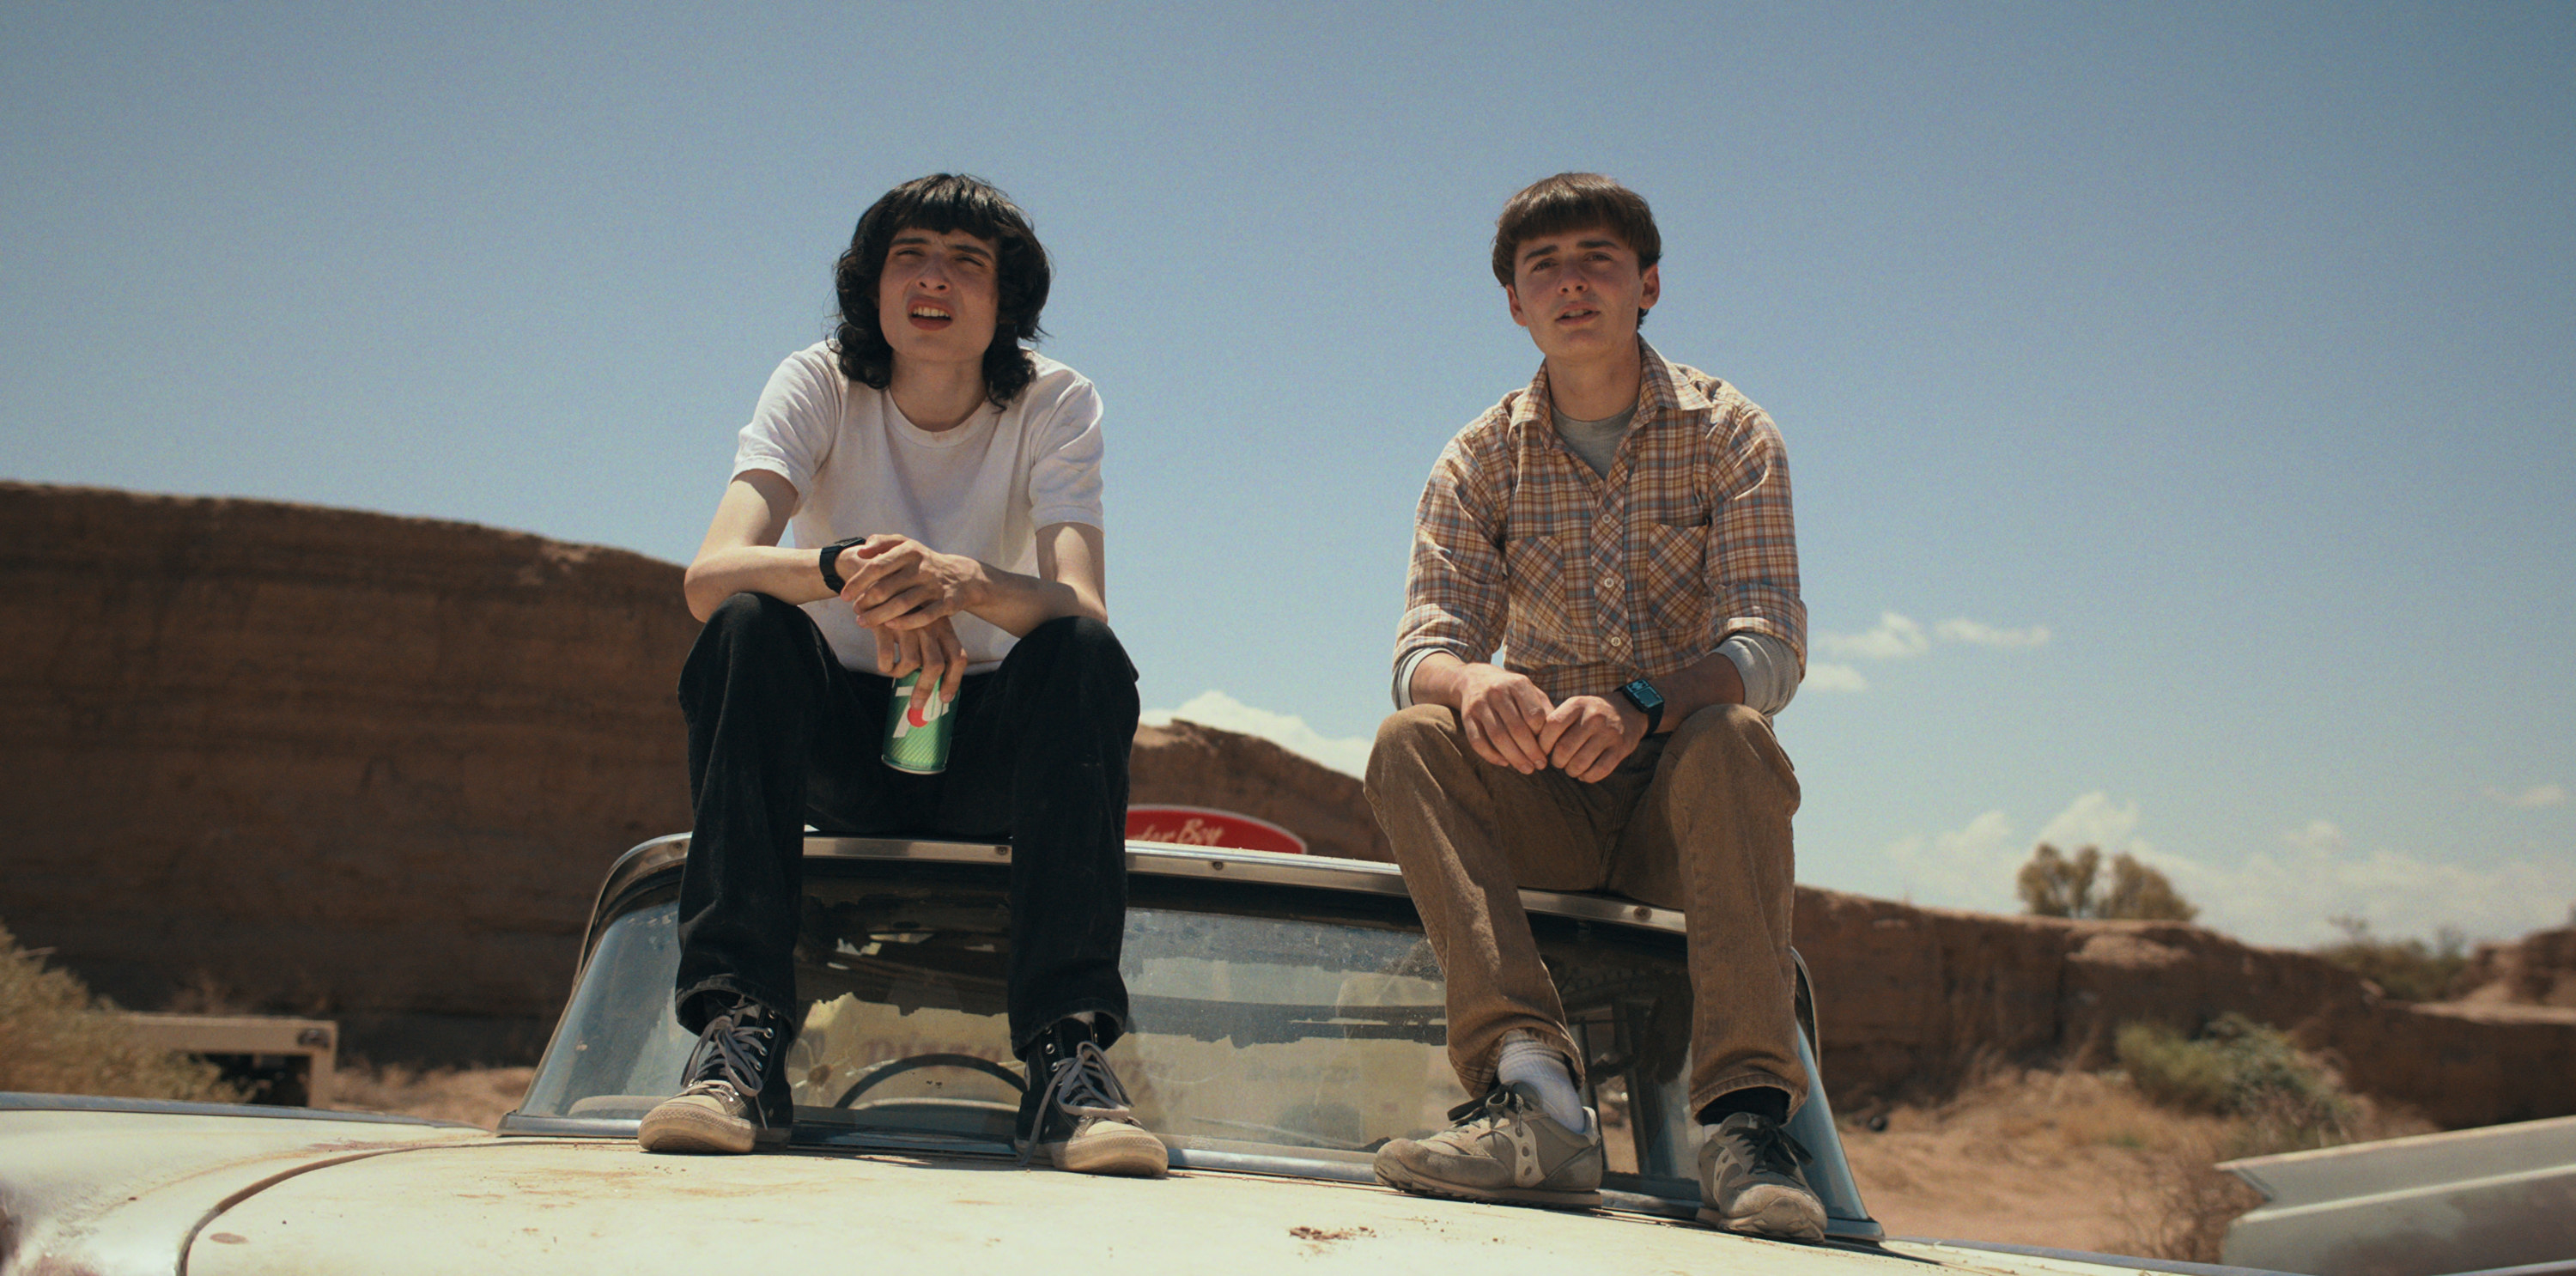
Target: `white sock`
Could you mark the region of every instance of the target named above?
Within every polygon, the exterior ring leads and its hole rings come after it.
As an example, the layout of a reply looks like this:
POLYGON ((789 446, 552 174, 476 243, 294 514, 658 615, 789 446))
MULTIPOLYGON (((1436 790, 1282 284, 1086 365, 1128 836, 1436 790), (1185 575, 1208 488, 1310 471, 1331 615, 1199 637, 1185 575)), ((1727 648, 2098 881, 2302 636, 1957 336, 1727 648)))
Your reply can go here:
POLYGON ((1567 1062, 1559 1052, 1539 1041, 1535 1034, 1524 1030, 1507 1034, 1497 1062, 1497 1082, 1504 1085, 1522 1085, 1534 1091, 1547 1115, 1569 1129, 1588 1135, 1589 1122, 1567 1062))

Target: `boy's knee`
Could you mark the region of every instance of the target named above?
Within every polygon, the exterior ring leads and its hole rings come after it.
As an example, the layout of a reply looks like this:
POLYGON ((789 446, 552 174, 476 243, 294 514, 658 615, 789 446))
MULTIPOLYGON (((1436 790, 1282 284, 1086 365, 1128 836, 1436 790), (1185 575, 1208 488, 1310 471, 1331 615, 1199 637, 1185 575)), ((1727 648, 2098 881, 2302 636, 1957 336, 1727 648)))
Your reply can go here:
POLYGON ((1741 704, 1713 704, 1694 712, 1675 728, 1671 745, 1678 746, 1697 743, 1714 737, 1738 745, 1757 739, 1767 739, 1771 734, 1768 722, 1761 713, 1741 704))
POLYGON ((1666 748, 1666 758, 1682 765, 1724 773, 1749 772, 1765 773, 1793 781, 1794 772, 1766 716, 1742 704, 1718 704, 1697 710, 1675 729, 1666 748))
POLYGON ((1380 723, 1365 770, 1364 789, 1371 796, 1400 787, 1412 787, 1409 782, 1428 773, 1427 759, 1443 748, 1455 750, 1456 718, 1447 708, 1436 705, 1416 705, 1390 715, 1380 723))
POLYGON ((805 619, 801 608, 764 593, 748 591, 731 595, 719 605, 706 621, 706 634, 729 639, 756 638, 783 631, 790 620, 801 621, 805 619))
POLYGON ((727 670, 783 666, 778 654, 811 624, 800 608, 765 594, 743 591, 724 600, 707 619, 683 666, 681 689, 684 697, 696 697, 733 676, 727 670))
POLYGON ((1122 674, 1131 682, 1136 676, 1133 666, 1119 639, 1107 623, 1087 616, 1065 616, 1044 621, 1019 639, 1019 643, 1052 665, 1060 663, 1075 668, 1094 668, 1122 674))

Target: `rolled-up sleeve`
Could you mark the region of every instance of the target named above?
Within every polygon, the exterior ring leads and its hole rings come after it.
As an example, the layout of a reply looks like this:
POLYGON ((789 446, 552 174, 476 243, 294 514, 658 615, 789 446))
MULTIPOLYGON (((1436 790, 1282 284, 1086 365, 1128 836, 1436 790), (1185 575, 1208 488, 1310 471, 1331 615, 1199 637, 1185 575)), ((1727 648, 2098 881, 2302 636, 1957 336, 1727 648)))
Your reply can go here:
POLYGON ((1806 613, 1801 594, 1789 474, 1782 437, 1768 416, 1747 404, 1736 409, 1732 429, 1725 438, 1705 567, 1716 601, 1713 645, 1741 632, 1764 634, 1787 645, 1803 671, 1806 652, 1806 613))
POLYGON ((1406 606, 1394 651, 1395 699, 1400 708, 1409 702, 1409 688, 1402 684, 1422 655, 1442 650, 1470 663, 1489 659, 1498 645, 1507 606, 1505 561, 1500 544, 1502 510, 1469 442, 1472 431, 1451 441, 1434 467, 1418 504, 1406 588, 1406 606))

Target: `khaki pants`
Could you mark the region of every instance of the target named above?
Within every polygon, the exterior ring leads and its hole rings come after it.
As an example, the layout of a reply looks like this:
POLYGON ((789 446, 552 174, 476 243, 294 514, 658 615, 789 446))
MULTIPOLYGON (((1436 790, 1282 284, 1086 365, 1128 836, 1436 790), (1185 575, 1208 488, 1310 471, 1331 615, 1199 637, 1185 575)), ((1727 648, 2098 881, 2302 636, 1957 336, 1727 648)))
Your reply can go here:
POLYGON ((1503 1036, 1524 1029, 1562 1052, 1582 1071, 1554 983, 1541 959, 1515 888, 1618 894, 1683 913, 1688 925, 1688 969, 1694 1001, 1689 1099, 1694 1113, 1724 1093, 1759 1085, 1785 1089, 1796 1107, 1808 1083, 1796 1055, 1790 939, 1794 867, 1790 821, 1800 799, 1794 770, 1763 715, 1741 706, 1715 706, 1693 714, 1668 735, 1649 739, 1608 778, 1586 786, 1554 768, 1527 776, 1476 757, 1447 707, 1416 706, 1385 719, 1368 764, 1366 791, 1403 872, 1446 980, 1449 1056, 1463 1086, 1473 1095, 1490 1089, 1503 1036))

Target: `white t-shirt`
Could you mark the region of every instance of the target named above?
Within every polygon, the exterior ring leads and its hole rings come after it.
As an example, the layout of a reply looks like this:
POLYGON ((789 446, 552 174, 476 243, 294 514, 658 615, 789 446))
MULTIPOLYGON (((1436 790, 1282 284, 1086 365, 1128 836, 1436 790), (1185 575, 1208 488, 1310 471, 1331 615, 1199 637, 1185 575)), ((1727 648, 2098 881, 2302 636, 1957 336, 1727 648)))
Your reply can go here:
MULTIPOLYGON (((943 553, 967 555, 1016 574, 1037 573, 1035 529, 1062 522, 1102 526, 1100 402, 1092 383, 1061 363, 1035 356, 1036 379, 1005 409, 985 405, 968 422, 943 432, 922 431, 903 416, 888 394, 844 377, 828 341, 787 356, 772 375, 740 437, 732 474, 764 469, 785 477, 800 497, 790 525, 794 544, 815 548, 855 536, 899 532, 943 553)), ((838 598, 804 604, 846 668, 875 670, 875 640, 838 598)), ((961 611, 952 622, 976 673, 995 668, 1017 640, 1007 632, 961 611)))

